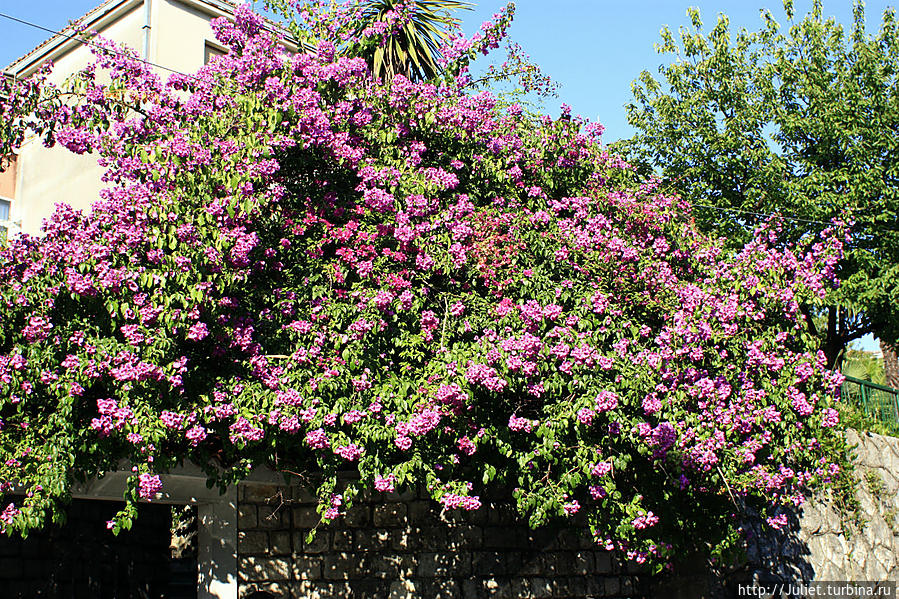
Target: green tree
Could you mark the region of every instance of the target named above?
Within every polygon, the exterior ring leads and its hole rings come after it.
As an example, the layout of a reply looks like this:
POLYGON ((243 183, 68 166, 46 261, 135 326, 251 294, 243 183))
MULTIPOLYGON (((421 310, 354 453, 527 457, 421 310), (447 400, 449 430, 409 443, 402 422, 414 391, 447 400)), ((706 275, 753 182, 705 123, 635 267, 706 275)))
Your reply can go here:
POLYGON ((621 142, 617 148, 646 172, 656 168, 662 179, 697 207, 698 224, 742 245, 770 212, 786 216, 779 235, 783 241, 793 241, 821 228, 834 217, 855 221, 844 260, 838 266, 842 287, 829 295, 827 308, 817 312, 805 307, 809 331, 820 338, 830 366, 838 363, 846 344, 870 332, 893 343, 899 334, 899 158, 896 149, 899 139, 899 36, 893 10, 886 10, 878 35, 866 34, 863 4, 854 5, 854 21, 848 34, 832 18, 824 19, 820 0, 803 20, 795 21, 792 0, 783 2, 789 26, 785 32, 768 10, 761 11, 763 25, 756 33, 742 29, 733 37, 727 16, 720 15, 714 28, 705 35, 698 10, 688 11, 693 26, 681 28, 679 44, 670 30, 664 28, 659 53, 675 57, 672 63, 660 68, 661 81, 644 71, 633 85, 634 102, 627 106, 629 123, 638 131, 632 139, 621 142))
POLYGON ((842 366, 842 374, 881 385, 886 384, 883 361, 874 353, 854 348, 849 348, 846 353, 842 366))

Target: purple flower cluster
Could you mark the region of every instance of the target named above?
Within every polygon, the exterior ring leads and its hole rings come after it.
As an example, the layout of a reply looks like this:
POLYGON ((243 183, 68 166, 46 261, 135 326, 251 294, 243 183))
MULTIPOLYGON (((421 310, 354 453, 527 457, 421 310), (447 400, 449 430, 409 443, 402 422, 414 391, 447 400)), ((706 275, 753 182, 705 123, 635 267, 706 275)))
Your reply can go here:
MULTIPOLYGON (((454 78, 438 85, 397 76, 390 82, 375 81, 363 59, 338 56, 355 24, 350 5, 319 13, 304 2, 304 23, 322 41, 316 53, 284 54, 260 17, 244 6, 214 26, 220 42, 233 49, 191 76, 162 81, 128 52, 105 53, 82 76, 85 93, 76 107, 37 102, 54 89, 43 74, 0 95, 0 115, 20 115, 0 145, 2 155, 23 139, 19 123, 57 125, 57 142, 76 152, 97 151, 108 185, 88 215, 63 206, 47 221, 42 237, 19 236, 0 249, 3 351, 0 355, 0 480, 21 480, 32 494, 0 515, 0 526, 24 528, 61 496, 55 477, 72 465, 61 457, 77 446, 76 462, 88 477, 112 458, 130 460, 137 472, 160 472, 181 460, 218 458, 242 466, 267 463, 325 472, 352 467, 361 475, 339 495, 328 476, 321 490, 323 519, 336 520, 365 484, 387 493, 400 483, 424 485, 446 509, 478 509, 482 504, 467 479, 516 481, 518 506, 538 525, 551 515, 586 515, 602 546, 620 548, 636 560, 665 560, 671 553, 676 508, 729 492, 781 504, 799 501, 812 481, 829 481, 840 472, 828 449, 837 437, 833 397, 841 382, 799 332, 808 324, 800 308, 831 288, 843 241, 837 228, 804 245, 783 248, 762 229, 752 243, 735 253, 697 231, 687 207, 649 181, 633 190, 615 184, 626 165, 597 142, 601 127, 576 119, 532 119, 488 93, 469 93, 467 61, 497 43, 512 14, 501 14, 473 39, 453 38, 442 51, 454 78), (110 101, 133 98, 141 119, 110 101), (660 489, 685 500, 666 503, 660 489)), ((158 475, 138 475, 139 496, 149 500, 160 491, 158 475)), ((401 6, 387 25, 361 34, 377 42, 408 15, 401 6)))

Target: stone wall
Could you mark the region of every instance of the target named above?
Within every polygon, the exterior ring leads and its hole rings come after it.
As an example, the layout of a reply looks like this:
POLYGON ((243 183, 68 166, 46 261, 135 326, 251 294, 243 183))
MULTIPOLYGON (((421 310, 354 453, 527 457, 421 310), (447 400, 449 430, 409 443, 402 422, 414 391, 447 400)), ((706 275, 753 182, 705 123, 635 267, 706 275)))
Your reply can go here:
POLYGON ((341 598, 390 599, 410 598, 459 599, 540 597, 571 598, 635 596, 641 578, 616 561, 611 553, 599 549, 576 529, 532 530, 516 521, 511 505, 493 502, 472 513, 444 512, 432 500, 416 494, 389 494, 357 503, 340 521, 318 530, 315 538, 307 542, 308 531, 319 521, 314 498, 300 489, 242 484, 239 494, 238 546, 241 599, 259 590, 280 598, 309 599, 341 598))
POLYGON ((752 537, 748 539, 746 560, 741 564, 723 569, 710 576, 701 566, 672 580, 663 581, 655 589, 654 596, 676 599, 730 598, 738 596, 737 585, 757 583, 828 581, 899 581, 899 439, 871 433, 858 433, 849 429, 846 440, 856 446, 854 459, 859 485, 856 492, 863 521, 860 526, 853 523, 826 497, 816 498, 788 516, 789 525, 780 531, 773 531, 761 522, 751 523, 752 537))
POLYGON ((473 513, 446 512, 421 494, 379 496, 360 503, 334 525, 320 528, 314 539, 307 542, 306 535, 318 521, 314 498, 302 489, 242 484, 239 493, 238 551, 241 599, 256 591, 268 591, 273 597, 318 599, 337 598, 393 599, 423 597, 462 599, 499 598, 675 597, 692 599, 734 596, 736 585, 754 582, 832 580, 899 580, 899 438, 849 431, 849 442, 857 445, 855 461, 860 482, 857 495, 865 522, 860 528, 849 524, 838 508, 822 497, 789 516, 790 526, 779 532, 754 524, 744 563, 712 573, 704 564, 685 564, 691 570, 674 579, 651 578, 616 561, 614 555, 598 549, 577 529, 531 531, 515 519, 513 506, 496 501, 473 513))
POLYGON ((762 544, 756 547, 757 554, 753 556, 760 568, 780 577, 789 577, 801 573, 816 580, 867 580, 872 581, 899 580, 899 438, 848 430, 846 439, 856 447, 854 460, 859 481, 859 486, 856 493, 865 522, 860 528, 847 523, 835 506, 826 499, 809 502, 793 520, 791 530, 774 544, 762 544))

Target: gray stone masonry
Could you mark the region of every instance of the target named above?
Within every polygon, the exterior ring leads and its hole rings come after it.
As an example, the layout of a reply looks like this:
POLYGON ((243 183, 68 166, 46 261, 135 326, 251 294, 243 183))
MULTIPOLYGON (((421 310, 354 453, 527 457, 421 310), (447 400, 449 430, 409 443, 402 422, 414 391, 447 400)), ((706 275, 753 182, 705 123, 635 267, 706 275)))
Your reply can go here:
MULTIPOLYGON (((512 504, 488 501, 483 509, 469 513, 442 511, 437 504, 420 494, 407 493, 376 496, 360 502, 335 524, 321 528, 311 541, 305 537, 319 521, 315 500, 306 489, 242 484, 239 495, 239 566, 241 597, 262 589, 279 598, 307 599, 433 599, 639 597, 698 599, 732 596, 736 584, 757 581, 869 580, 874 581, 899 580, 899 438, 847 431, 848 441, 857 446, 854 460, 860 484, 857 493, 865 523, 861 528, 849 525, 826 496, 815 499, 789 516, 790 526, 779 532, 754 523, 745 561, 714 576, 705 564, 692 564, 693 571, 674 579, 654 579, 624 566, 610 553, 597 549, 582 529, 532 531, 516 519, 512 504)), ((0 569, 19 568, 19 563, 0 562, 0 569)))
POLYGON ((375 599, 588 598, 634 596, 640 577, 594 545, 583 531, 568 529, 530 531, 526 524, 516 522, 511 504, 493 503, 473 513, 441 510, 438 504, 418 493, 386 494, 359 501, 337 522, 319 528, 313 540, 305 538, 319 520, 315 498, 304 489, 242 484, 239 494, 239 519, 238 548, 241 599, 260 589, 282 599, 375 599))
POLYGON ((872 433, 859 433, 849 430, 846 439, 857 446, 855 460, 856 470, 860 483, 857 494, 866 523, 861 529, 846 530, 835 507, 825 500, 811 502, 805 506, 798 520, 798 538, 808 549, 807 560, 817 580, 899 580, 899 439, 872 433))
POLYGON ((817 497, 788 515, 789 526, 781 531, 774 531, 759 522, 751 524, 753 535, 747 545, 747 560, 713 577, 698 567, 692 574, 684 573, 677 579, 666 581, 655 588, 654 597, 677 599, 721 599, 737 596, 737 585, 758 582, 863 581, 899 581, 899 438, 847 430, 847 441, 855 447, 853 460, 859 484, 856 493, 864 523, 860 527, 849 522, 827 496, 817 497))

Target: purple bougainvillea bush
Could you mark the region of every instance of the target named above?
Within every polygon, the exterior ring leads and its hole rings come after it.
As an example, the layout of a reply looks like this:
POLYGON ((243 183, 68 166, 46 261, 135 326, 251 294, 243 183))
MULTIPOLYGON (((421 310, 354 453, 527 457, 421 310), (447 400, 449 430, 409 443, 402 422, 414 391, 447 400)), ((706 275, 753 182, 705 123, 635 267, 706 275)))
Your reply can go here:
POLYGON ((163 487, 159 475, 187 460, 199 464, 221 485, 233 484, 258 465, 317 476, 323 522, 337 519, 366 488, 386 492, 421 485, 447 509, 483 510, 479 496, 488 487, 509 488, 524 518, 534 525, 585 518, 599 544, 660 568, 679 550, 719 553, 740 539, 733 516, 748 506, 799 504, 806 490, 837 475, 840 443, 831 397, 840 380, 825 370, 799 307, 815 304, 831 285, 842 242, 837 228, 794 248, 775 246, 767 230, 735 256, 696 231, 687 206, 648 184, 626 186, 632 172, 600 145, 601 127, 570 118, 536 117, 487 93, 467 94, 466 58, 494 43, 506 20, 502 15, 473 39, 453 41, 447 78, 436 83, 376 82, 362 59, 340 56, 326 40, 312 54, 286 54, 250 9, 240 8, 234 22, 216 22, 217 38, 232 50, 194 75, 159 79, 138 60, 97 50, 97 62, 58 91, 39 79, 13 85, 2 107, 5 150, 15 147, 28 127, 76 153, 96 152, 109 186, 88 215, 60 204, 39 237, 19 236, 0 251, 0 487, 3 530, 27 532, 59 513, 73 482, 124 466, 133 470, 126 507, 109 527, 128 526, 137 500, 152 500, 163 487))

